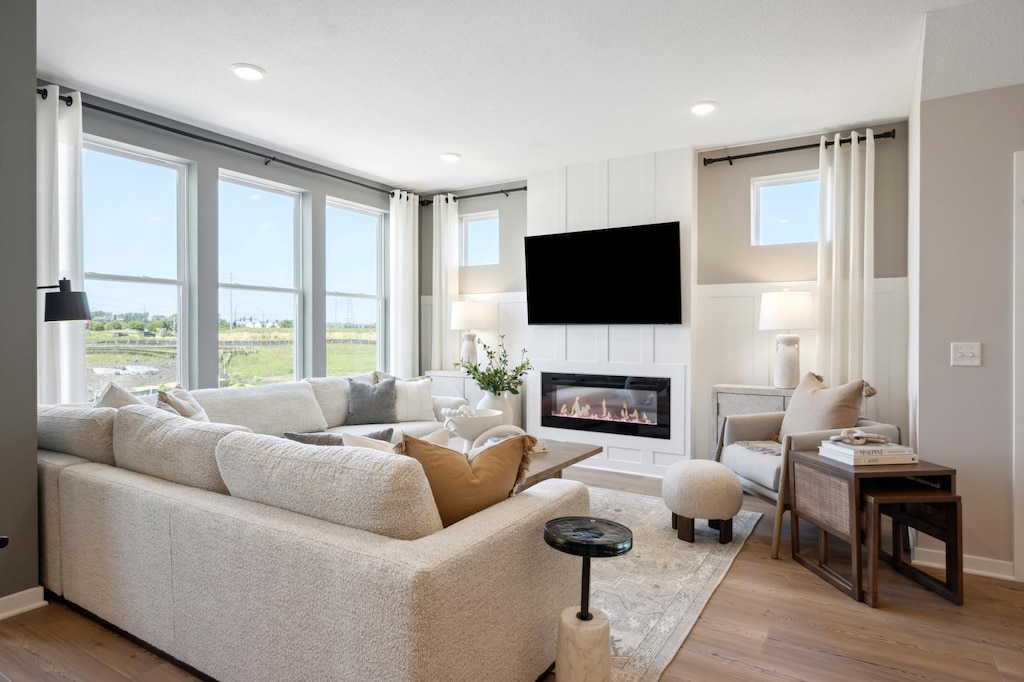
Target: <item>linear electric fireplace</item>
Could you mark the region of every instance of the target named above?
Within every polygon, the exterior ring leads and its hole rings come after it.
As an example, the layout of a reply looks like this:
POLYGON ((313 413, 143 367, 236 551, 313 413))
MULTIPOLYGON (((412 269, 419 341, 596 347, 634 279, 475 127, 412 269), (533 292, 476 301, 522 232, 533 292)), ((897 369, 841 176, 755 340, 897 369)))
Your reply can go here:
POLYGON ((541 426, 666 439, 670 439, 670 379, 666 378, 559 373, 541 372, 541 426))

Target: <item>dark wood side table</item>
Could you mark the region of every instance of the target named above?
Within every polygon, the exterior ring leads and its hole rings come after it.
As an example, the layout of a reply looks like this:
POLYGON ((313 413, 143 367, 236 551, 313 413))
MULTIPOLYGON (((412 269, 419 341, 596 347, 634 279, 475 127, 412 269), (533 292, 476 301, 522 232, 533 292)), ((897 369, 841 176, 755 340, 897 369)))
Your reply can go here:
POLYGON ((864 509, 864 493, 898 485, 917 485, 938 491, 955 494, 956 469, 923 461, 914 464, 853 466, 819 456, 816 452, 792 451, 789 455, 789 481, 791 500, 792 558, 858 602, 864 599, 862 568, 862 513, 864 509), (851 557, 851 579, 846 578, 829 565, 827 537, 831 534, 850 544, 851 557), (813 561, 801 552, 799 534, 799 522, 802 518, 819 529, 817 556, 813 561))

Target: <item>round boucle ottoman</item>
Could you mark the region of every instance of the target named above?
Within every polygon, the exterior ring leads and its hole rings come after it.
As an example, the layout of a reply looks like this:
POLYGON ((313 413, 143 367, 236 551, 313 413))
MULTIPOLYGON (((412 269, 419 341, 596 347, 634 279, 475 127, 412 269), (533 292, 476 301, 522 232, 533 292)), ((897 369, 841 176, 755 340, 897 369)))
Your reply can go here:
POLYGON ((736 474, 726 466, 718 462, 709 460, 684 460, 671 465, 663 477, 663 501, 672 513, 672 528, 677 530, 677 538, 689 542, 694 542, 694 518, 707 519, 709 527, 718 530, 721 543, 732 542, 732 519, 740 510, 742 503, 742 487, 736 474))

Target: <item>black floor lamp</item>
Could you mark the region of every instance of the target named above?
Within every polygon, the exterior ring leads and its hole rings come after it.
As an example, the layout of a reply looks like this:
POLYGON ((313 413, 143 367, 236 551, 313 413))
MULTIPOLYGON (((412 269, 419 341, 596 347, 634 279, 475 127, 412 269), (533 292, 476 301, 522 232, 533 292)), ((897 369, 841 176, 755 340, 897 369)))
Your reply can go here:
POLYGON ((66 278, 60 278, 58 285, 38 286, 37 289, 59 289, 55 292, 47 292, 45 300, 44 321, 49 322, 54 321, 91 320, 91 313, 87 297, 85 292, 75 292, 71 290, 71 282, 66 278))

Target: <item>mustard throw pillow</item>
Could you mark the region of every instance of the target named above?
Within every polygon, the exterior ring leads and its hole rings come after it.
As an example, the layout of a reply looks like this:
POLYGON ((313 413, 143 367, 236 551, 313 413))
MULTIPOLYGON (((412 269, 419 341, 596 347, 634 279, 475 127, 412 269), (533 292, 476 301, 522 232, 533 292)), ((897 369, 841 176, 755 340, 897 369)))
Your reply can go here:
POLYGON ((829 388, 813 373, 808 372, 797 386, 786 410, 780 430, 780 440, 789 434, 854 427, 859 418, 864 384, 863 380, 856 380, 840 386, 829 388))
POLYGON ((420 462, 425 473, 444 526, 451 525, 509 497, 522 480, 529 465, 531 448, 536 444, 536 437, 521 435, 506 439, 481 451, 471 460, 464 453, 424 441, 405 434, 397 449, 420 462))

